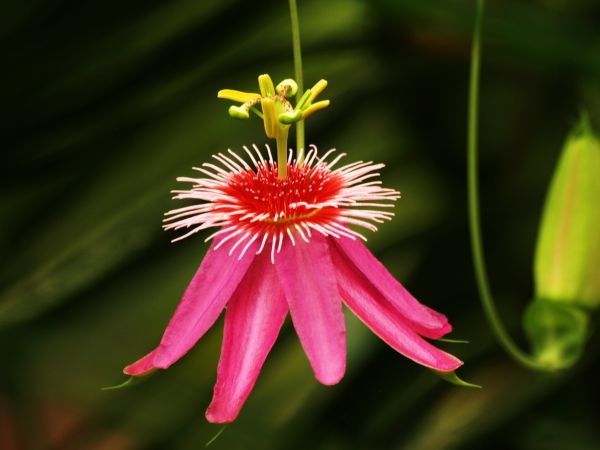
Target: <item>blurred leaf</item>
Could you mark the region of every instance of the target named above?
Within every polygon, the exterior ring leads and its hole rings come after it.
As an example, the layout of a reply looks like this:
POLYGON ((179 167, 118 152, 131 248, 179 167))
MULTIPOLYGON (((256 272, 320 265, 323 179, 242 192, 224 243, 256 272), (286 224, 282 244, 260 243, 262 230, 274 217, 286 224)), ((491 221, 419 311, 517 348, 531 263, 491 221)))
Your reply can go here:
POLYGON ((499 423, 544 394, 560 381, 559 377, 526 372, 511 365, 492 363, 470 375, 479 381, 485 389, 451 389, 436 402, 422 420, 410 439, 404 444, 397 447, 404 449, 424 449, 433 448, 441 450, 458 448, 484 434, 499 423))
MULTIPOLYGON (((486 10, 484 33, 484 39, 491 44, 486 51, 486 59, 503 59, 512 61, 519 60, 519 64, 541 66, 546 69, 566 67, 590 75, 600 73, 600 59, 594 56, 599 51, 600 39, 592 22, 586 22, 585 17, 572 19, 527 2, 508 1, 491 3, 486 10)), ((434 29, 446 37, 467 41, 471 31, 471 20, 474 13, 474 4, 453 0, 438 0, 430 2, 424 2, 417 0, 399 1, 389 0, 378 0, 388 13, 394 13, 394 18, 409 27, 418 28, 421 32, 434 29)))

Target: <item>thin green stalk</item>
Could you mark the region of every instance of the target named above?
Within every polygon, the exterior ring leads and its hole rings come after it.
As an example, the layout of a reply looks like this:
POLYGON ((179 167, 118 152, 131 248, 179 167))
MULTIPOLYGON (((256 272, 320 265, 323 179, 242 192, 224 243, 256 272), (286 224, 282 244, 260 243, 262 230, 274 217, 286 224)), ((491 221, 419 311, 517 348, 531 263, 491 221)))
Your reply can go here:
MULTIPOLYGON (((298 15, 296 0, 289 0, 289 6, 291 23, 292 35, 295 80, 298 86, 298 90, 296 96, 296 102, 298 102, 304 93, 303 84, 303 72, 300 33, 298 15)), ((297 154, 302 153, 302 160, 304 153, 304 147, 305 143, 304 138, 304 121, 302 120, 296 122, 296 150, 297 154)))
POLYGON ((479 207, 478 178, 478 151, 477 146, 479 90, 481 55, 481 41, 484 0, 477 0, 477 5, 472 47, 468 106, 467 143, 468 159, 468 200, 470 235, 475 275, 477 282, 480 298, 486 316, 497 339, 501 345, 511 357, 524 366, 536 370, 548 370, 548 368, 520 349, 509 335, 500 318, 494 302, 489 284, 485 262, 482 240, 479 207))

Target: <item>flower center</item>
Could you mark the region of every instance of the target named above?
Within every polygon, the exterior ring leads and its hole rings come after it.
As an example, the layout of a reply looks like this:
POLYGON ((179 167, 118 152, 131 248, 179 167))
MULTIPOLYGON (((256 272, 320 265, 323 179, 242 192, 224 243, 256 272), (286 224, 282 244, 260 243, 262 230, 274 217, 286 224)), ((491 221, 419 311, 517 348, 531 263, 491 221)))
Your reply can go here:
POLYGON ((284 179, 278 177, 277 166, 269 161, 258 165, 256 172, 250 169, 233 174, 226 185, 222 189, 228 200, 216 201, 216 208, 231 212, 236 211, 235 217, 238 224, 282 226, 287 227, 296 222, 305 220, 318 221, 320 216, 330 219, 339 212, 336 208, 337 204, 333 201, 343 187, 343 179, 323 166, 313 166, 288 164, 288 177, 284 179))
POLYGON ((240 259, 256 240, 259 247, 257 254, 270 245, 272 262, 287 238, 294 245, 297 237, 308 243, 313 232, 336 238, 343 236, 353 239, 366 239, 362 234, 350 228, 350 225, 376 231, 375 224, 391 219, 394 213, 385 210, 393 207, 393 201, 399 198, 399 192, 381 187, 381 182, 373 179, 380 175, 376 171, 384 165, 360 161, 332 169, 345 154, 339 154, 328 161, 333 149, 318 158, 316 146, 311 146, 304 160, 282 159, 274 161, 270 148, 266 146, 268 158, 264 158, 258 147, 253 146, 257 159, 249 148, 244 147, 251 164, 229 149, 230 157, 221 153, 212 156, 219 164, 205 163, 195 169, 207 176, 200 178, 179 177, 178 181, 194 183, 191 189, 173 191, 176 199, 194 199, 197 203, 170 211, 166 215, 164 229, 175 229, 190 228, 188 232, 173 240, 181 240, 204 229, 219 228, 205 240, 221 237, 215 249, 232 239, 236 242, 229 250, 230 254, 238 251, 240 259), (281 177, 281 165, 285 166, 287 177, 281 177))

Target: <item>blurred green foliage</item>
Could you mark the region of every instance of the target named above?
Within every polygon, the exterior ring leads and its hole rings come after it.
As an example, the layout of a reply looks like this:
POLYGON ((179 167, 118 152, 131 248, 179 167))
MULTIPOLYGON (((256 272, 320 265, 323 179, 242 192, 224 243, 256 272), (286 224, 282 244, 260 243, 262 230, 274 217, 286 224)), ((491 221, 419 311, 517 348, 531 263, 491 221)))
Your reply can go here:
MULTIPOLYGON (((224 87, 252 88, 259 73, 270 72, 276 80, 293 75, 287 2, 226 0, 129 1, 5 0, 0 17, 2 132, 0 211, 0 449, 200 449, 220 428, 205 423, 203 413, 212 393, 220 344, 221 322, 177 365, 128 390, 105 392, 99 388, 121 382, 120 369, 154 346, 206 248, 200 236, 173 246, 160 229, 162 213, 172 207, 169 192, 177 175, 186 175, 212 153, 263 140, 260 124, 231 120, 215 92, 224 87)), ((301 0, 299 5, 307 85, 326 77, 332 106, 307 125, 307 141, 325 149, 334 146, 350 154, 349 158, 385 161, 384 184, 402 192, 395 219, 370 238, 370 247, 419 299, 451 317, 457 338, 470 339, 470 345, 443 344, 467 362, 461 375, 485 388, 469 391, 446 384, 388 348, 348 314, 348 374, 338 386, 326 388, 316 383, 289 323, 271 355, 240 417, 211 446, 217 449, 597 449, 600 445, 598 394, 593 388, 599 366, 599 342, 593 336, 583 362, 565 375, 551 376, 525 372, 507 360, 492 340, 478 306, 468 248, 464 159, 467 73, 473 3, 458 0, 301 0)), ((502 313, 518 334, 521 311, 532 294, 531 261, 544 196, 562 144, 583 105, 597 121, 600 116, 600 4, 591 0, 489 1, 485 19, 481 117, 482 211, 492 284, 502 302, 502 313)))

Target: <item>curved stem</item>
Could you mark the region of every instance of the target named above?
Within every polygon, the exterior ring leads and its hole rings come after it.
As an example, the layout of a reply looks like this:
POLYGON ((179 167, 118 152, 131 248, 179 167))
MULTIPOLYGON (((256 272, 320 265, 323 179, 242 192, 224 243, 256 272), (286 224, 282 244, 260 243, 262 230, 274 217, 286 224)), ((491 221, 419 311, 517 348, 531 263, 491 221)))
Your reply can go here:
MULTIPOLYGON (((298 102, 304 93, 303 84, 303 72, 300 35, 297 6, 296 0, 289 0, 289 6, 291 23, 292 35, 295 80, 298 86, 298 90, 296 96, 296 102, 298 102)), ((301 154, 303 159, 305 142, 304 141, 304 121, 302 119, 296 123, 296 150, 297 154, 301 154)))
POLYGON ((493 332, 501 345, 511 357, 524 366, 536 370, 550 370, 545 365, 539 362, 532 356, 522 351, 509 335, 500 318, 494 302, 489 284, 485 262, 482 240, 479 210, 478 175, 478 151, 477 147, 479 88, 481 53, 481 35, 484 4, 485 0, 477 0, 477 6, 472 46, 469 92, 467 133, 468 139, 467 147, 468 177, 468 203, 471 244, 475 275, 482 305, 493 332))

